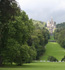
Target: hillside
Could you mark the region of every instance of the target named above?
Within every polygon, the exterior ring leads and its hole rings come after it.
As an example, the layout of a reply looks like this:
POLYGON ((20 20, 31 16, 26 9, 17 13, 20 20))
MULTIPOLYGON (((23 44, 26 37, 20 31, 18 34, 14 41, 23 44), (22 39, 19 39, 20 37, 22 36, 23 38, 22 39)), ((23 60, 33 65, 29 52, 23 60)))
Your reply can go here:
POLYGON ((58 25, 57 23, 56 28, 65 28, 65 22, 59 24, 58 25))
POLYGON ((46 23, 41 21, 35 20, 33 20, 33 24, 37 26, 38 24, 40 28, 46 27, 46 23))
POLYGON ((48 56, 53 56, 57 58, 59 60, 60 60, 64 57, 65 53, 65 49, 62 48, 58 43, 54 42, 49 42, 46 46, 46 51, 44 55, 45 56, 43 56, 39 59, 43 60, 47 60, 48 56))

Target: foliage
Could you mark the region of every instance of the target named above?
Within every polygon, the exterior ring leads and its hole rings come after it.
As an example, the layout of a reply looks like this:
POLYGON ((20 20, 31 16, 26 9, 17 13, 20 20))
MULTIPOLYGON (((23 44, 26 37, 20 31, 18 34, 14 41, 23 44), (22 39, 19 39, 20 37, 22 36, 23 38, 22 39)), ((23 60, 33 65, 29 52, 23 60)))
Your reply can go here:
POLYGON ((8 34, 8 26, 9 20, 13 20, 12 21, 14 20, 14 16, 20 13, 20 9, 17 5, 16 1, 14 0, 1 0, 0 3, 0 66, 2 64, 3 58, 2 60, 3 56, 3 52, 5 51, 6 45, 8 34))
POLYGON ((54 57, 53 56, 49 56, 48 59, 48 61, 53 62, 58 62, 58 60, 54 57))
POLYGON ((60 29, 56 29, 56 31, 54 33, 54 37, 59 44, 64 48, 65 48, 65 29, 64 28, 62 29, 58 28, 60 29))
POLYGON ((65 22, 59 24, 58 25, 57 23, 56 28, 61 28, 59 29, 65 28, 65 22))
POLYGON ((48 42, 49 37, 49 33, 47 29, 43 28, 40 28, 38 24, 38 26, 34 25, 33 26, 33 22, 32 19, 29 19, 25 12, 20 10, 20 8, 18 6, 16 1, 14 0, 1 0, 0 3, 0 66, 4 63, 10 63, 12 64, 13 62, 17 64, 18 65, 22 65, 24 63, 32 62, 32 60, 39 59, 39 58, 45 51, 45 46, 48 42))
POLYGON ((34 32, 32 34, 31 39, 29 43, 31 42, 35 47, 37 52, 37 56, 36 59, 39 59, 41 55, 43 55, 45 51, 45 46, 48 42, 49 37, 50 35, 47 29, 46 28, 40 29, 39 26, 35 26, 34 32))
POLYGON ((64 58, 61 59, 61 63, 62 62, 64 61, 65 63, 65 55, 64 58))
POLYGON ((41 28, 46 27, 46 23, 41 21, 35 20, 33 20, 33 23, 35 26, 39 26, 41 28))
POLYGON ((65 22, 61 23, 56 25, 58 26, 56 26, 57 28, 54 33, 54 37, 59 44, 64 48, 65 48, 65 22))

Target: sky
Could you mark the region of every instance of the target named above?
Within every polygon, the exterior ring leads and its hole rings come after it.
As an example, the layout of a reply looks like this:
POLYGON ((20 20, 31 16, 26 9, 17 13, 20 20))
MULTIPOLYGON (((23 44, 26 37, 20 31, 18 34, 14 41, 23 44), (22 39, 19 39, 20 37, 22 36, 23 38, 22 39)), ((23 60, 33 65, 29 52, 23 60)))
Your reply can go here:
POLYGON ((50 20, 52 16, 53 20, 57 23, 60 23, 65 22, 65 0, 15 0, 17 1, 19 6, 20 6, 21 10, 24 10, 31 20, 32 17, 32 19, 41 21, 45 22, 50 21, 50 20))

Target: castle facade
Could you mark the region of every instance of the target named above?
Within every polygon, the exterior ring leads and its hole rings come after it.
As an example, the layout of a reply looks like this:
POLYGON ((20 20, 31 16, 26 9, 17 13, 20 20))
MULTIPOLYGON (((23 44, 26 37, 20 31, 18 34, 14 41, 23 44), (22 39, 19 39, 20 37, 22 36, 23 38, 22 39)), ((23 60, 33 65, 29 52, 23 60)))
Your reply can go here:
POLYGON ((48 21, 47 23, 47 27, 50 33, 53 34, 53 33, 56 28, 56 21, 55 23, 51 17, 51 21, 48 21))

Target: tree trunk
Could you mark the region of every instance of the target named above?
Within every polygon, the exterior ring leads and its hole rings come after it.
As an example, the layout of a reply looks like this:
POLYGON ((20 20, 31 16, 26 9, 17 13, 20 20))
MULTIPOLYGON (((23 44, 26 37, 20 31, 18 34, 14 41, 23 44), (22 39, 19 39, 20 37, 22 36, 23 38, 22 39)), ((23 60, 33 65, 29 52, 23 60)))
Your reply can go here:
POLYGON ((2 66, 2 56, 0 56, 0 66, 2 66))
POLYGON ((12 66, 12 62, 11 60, 11 64, 12 66))

